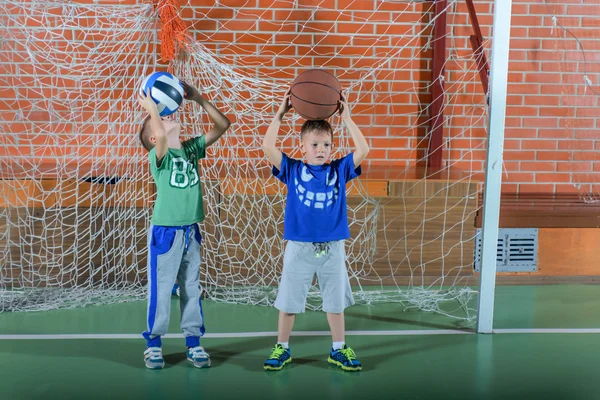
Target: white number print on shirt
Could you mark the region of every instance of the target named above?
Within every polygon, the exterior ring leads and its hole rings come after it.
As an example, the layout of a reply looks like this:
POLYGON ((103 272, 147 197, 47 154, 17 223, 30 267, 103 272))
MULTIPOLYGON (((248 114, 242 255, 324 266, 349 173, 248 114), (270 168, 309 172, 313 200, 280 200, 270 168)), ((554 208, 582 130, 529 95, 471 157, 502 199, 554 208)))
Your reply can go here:
POLYGON ((196 170, 191 163, 180 157, 175 157, 177 158, 173 158, 173 162, 170 181, 170 185, 174 187, 181 188, 185 188, 189 186, 193 186, 197 184, 199 180, 198 174, 196 170))

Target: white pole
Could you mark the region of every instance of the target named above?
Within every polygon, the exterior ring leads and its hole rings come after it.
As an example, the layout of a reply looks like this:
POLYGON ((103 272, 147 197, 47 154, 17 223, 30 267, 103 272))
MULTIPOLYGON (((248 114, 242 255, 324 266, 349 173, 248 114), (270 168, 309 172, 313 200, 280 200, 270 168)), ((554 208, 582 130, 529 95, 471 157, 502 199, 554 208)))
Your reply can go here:
POLYGON ((490 86, 489 131, 485 184, 485 194, 483 208, 482 246, 482 265, 480 277, 477 328, 477 333, 492 333, 493 327, 494 301, 496 273, 496 259, 498 235, 503 154, 503 148, 505 125, 507 83, 512 0, 494 0, 494 9, 491 65, 490 72, 490 86))

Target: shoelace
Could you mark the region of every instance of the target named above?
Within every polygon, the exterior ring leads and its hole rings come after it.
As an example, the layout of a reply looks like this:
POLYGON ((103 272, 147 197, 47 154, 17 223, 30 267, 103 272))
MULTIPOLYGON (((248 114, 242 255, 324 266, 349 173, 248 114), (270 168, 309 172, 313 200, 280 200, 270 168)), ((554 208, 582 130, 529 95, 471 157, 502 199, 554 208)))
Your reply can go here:
POLYGON ((349 361, 351 361, 356 360, 356 356, 354 351, 350 348, 348 347, 344 349, 340 349, 340 352, 344 354, 349 361))
POLYGON ((283 346, 274 346, 274 347, 271 354, 270 359, 276 359, 280 357, 286 350, 283 346))

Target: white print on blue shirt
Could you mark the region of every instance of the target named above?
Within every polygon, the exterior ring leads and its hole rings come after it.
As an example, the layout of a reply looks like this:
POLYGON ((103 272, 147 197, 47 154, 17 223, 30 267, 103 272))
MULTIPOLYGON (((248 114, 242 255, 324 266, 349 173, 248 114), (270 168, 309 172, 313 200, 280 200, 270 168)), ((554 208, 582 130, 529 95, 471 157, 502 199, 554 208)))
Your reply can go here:
POLYGON ((301 167, 301 179, 302 183, 298 181, 297 177, 293 179, 296 186, 296 193, 301 203, 308 207, 312 207, 316 209, 322 209, 325 207, 332 207, 333 201, 338 199, 338 194, 339 190, 336 186, 338 176, 335 169, 331 168, 326 181, 326 187, 325 191, 316 191, 317 190, 322 189, 322 185, 313 189, 310 184, 314 177, 307 170, 306 164, 301 167))
POLYGON ((290 158, 283 153, 280 169, 273 167, 273 175, 288 186, 285 209, 284 226, 284 239, 306 242, 323 242, 346 239, 350 237, 347 216, 346 187, 347 182, 359 176, 361 172, 360 166, 355 168, 353 160, 353 154, 349 154, 342 158, 334 160, 330 163, 318 166, 307 165, 300 160, 290 158))

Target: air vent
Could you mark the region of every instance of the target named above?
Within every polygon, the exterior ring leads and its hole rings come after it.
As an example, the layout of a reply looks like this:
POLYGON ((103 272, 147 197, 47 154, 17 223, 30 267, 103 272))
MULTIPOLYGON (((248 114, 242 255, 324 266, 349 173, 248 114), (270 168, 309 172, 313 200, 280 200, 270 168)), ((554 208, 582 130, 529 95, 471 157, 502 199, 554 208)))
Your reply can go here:
MULTIPOLYGON (((532 272, 537 271, 538 229, 534 228, 499 228, 497 251, 497 272, 532 272)), ((477 228, 475 252, 475 271, 479 272, 481 268, 482 234, 482 230, 477 228)))

